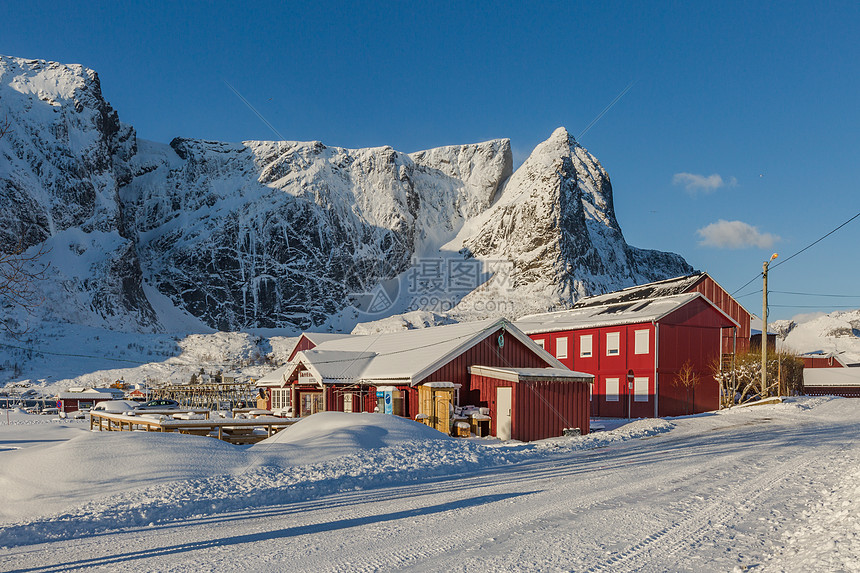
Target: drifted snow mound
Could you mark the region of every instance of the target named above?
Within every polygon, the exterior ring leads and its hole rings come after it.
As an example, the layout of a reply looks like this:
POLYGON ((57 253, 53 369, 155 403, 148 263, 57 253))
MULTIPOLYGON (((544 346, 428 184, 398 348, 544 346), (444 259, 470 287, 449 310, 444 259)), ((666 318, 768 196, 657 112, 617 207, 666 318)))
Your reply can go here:
POLYGON ((365 450, 371 450, 417 442, 448 440, 453 439, 427 426, 398 416, 370 413, 321 412, 308 417, 250 448, 251 452, 284 453, 285 461, 294 465, 313 463, 331 459, 365 450))
POLYGON ((357 324, 350 333, 354 335, 367 335, 397 332, 419 328, 423 328, 453 324, 457 321, 446 315, 427 311, 417 310, 398 315, 395 315, 374 321, 366 322, 357 324))
POLYGON ((123 492, 181 480, 205 477, 229 471, 244 464, 246 454, 238 447, 210 438, 169 433, 143 432, 84 432, 79 436, 55 445, 32 447, 4 453, 0 481, 0 521, 56 511, 80 504, 82 500, 92 500, 123 492))

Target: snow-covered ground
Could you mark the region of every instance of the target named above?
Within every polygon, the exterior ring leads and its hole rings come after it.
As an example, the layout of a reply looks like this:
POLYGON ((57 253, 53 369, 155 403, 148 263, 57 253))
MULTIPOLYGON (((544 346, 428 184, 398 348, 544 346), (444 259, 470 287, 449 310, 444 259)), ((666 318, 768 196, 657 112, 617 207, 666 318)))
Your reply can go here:
POLYGON ((239 447, 201 437, 149 433, 89 432, 86 424, 18 413, 0 411, 0 562, 6 571, 59 571, 82 569, 101 571, 368 571, 372 570, 543 571, 860 571, 860 399, 799 398, 783 403, 666 420, 640 420, 582 437, 559 438, 528 444, 452 439, 407 420, 378 414, 320 413, 255 446, 239 447))

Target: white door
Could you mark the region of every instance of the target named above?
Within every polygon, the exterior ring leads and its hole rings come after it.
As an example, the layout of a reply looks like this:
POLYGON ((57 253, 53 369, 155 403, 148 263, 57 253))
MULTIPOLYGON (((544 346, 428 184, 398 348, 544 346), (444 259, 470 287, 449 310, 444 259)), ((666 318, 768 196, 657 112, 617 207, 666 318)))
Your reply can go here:
POLYGON ((511 439, 512 403, 512 387, 497 387, 496 412, 496 437, 502 440, 507 440, 511 439))

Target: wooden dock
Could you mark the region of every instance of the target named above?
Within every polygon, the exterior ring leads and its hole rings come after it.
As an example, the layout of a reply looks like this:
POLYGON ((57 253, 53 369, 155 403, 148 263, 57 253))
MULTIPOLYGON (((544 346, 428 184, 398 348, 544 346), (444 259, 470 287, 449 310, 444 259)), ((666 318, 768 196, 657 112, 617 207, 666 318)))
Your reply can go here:
MULTIPOLYGON (((260 441, 297 422, 299 420, 262 416, 251 419, 181 419, 167 417, 163 414, 150 411, 145 414, 134 415, 100 412, 90 412, 90 430, 111 431, 137 431, 170 432, 214 437, 235 444, 252 444, 260 441)), ((176 415, 177 411, 171 411, 170 415, 176 415)))

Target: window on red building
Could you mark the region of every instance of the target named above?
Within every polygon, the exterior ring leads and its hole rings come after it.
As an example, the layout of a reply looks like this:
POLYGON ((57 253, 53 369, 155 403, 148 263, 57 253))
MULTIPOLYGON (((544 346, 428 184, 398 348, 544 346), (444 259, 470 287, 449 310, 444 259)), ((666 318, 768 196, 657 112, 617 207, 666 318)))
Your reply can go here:
POLYGON ((606 334, 606 356, 616 356, 620 354, 620 332, 611 332, 606 334))
POLYGON ((581 335, 579 339, 580 341, 580 357, 591 357, 593 348, 592 340, 592 335, 581 335))
POLYGON ((649 330, 645 329, 643 330, 636 330, 635 333, 634 354, 649 354, 649 330))
POLYGON ((606 388, 605 394, 607 402, 615 402, 619 401, 619 378, 606 378, 605 382, 606 388))
POLYGON ((556 339, 556 357, 560 359, 567 358, 568 354, 568 337, 560 337, 556 339))

